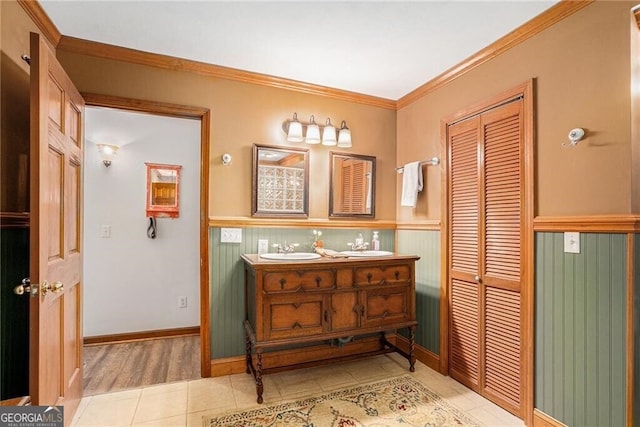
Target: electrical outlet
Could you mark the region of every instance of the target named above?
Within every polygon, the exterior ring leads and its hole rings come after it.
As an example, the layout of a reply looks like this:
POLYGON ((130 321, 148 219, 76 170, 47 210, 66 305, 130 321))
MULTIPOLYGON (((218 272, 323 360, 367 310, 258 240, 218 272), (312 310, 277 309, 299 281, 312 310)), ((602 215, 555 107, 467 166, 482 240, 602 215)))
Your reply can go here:
POLYGON ((111 232, 111 226, 109 225, 101 225, 100 230, 100 237, 103 238, 110 238, 111 232))
POLYGON ((269 251, 268 240, 266 239, 259 239, 258 242, 258 254, 262 254, 270 252, 269 251))
POLYGON ((580 232, 564 232, 564 253, 573 253, 577 254, 580 253, 580 232))
POLYGON ((187 306, 187 297, 185 296, 180 296, 178 302, 178 307, 181 308, 186 308, 187 306))
POLYGON ((242 243, 242 228, 221 228, 221 243, 242 243))

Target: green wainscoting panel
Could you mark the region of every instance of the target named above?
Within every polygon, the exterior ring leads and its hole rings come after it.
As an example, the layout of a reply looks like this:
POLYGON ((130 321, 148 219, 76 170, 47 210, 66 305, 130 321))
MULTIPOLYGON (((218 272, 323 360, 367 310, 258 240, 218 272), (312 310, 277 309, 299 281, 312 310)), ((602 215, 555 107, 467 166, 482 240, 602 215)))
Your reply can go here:
POLYGON ((398 230, 398 253, 407 254, 415 254, 421 257, 416 263, 415 275, 416 285, 416 315, 418 322, 418 327, 416 333, 416 343, 434 353, 439 355, 440 319, 440 293, 441 279, 440 264, 441 260, 440 237, 440 231, 408 230, 398 230))
POLYGON ((563 233, 536 233, 535 326, 535 408, 570 426, 625 426, 626 409, 625 396, 626 325, 627 239, 626 234, 580 233, 580 254, 564 253, 563 233))
POLYGON ((29 296, 16 296, 13 291, 14 287, 20 284, 21 280, 29 275, 29 228, 6 228, 0 230, 0 377, 0 400, 28 395, 29 359, 29 296))
MULTIPOLYGON (((242 228, 242 243, 221 243, 221 228, 211 227, 209 231, 210 247, 210 282, 211 355, 212 359, 244 355, 245 350, 243 322, 245 317, 244 310, 244 268, 240 255, 247 253, 257 253, 258 239, 265 239, 269 241, 270 251, 273 252, 272 243, 299 243, 298 252, 310 252, 314 237, 312 229, 292 228, 242 228)), ((322 231, 322 237, 326 248, 337 250, 348 250, 347 243, 352 242, 361 232, 365 241, 371 241, 373 229, 315 229, 322 231)), ((394 251, 394 230, 380 230, 380 250, 394 251)))

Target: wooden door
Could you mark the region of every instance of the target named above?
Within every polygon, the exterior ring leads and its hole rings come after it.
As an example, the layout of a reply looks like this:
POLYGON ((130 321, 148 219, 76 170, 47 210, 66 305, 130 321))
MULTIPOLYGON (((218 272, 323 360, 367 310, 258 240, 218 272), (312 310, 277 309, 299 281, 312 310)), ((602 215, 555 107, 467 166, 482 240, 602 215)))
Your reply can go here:
POLYGON ((450 183, 450 272, 450 375, 519 416, 524 416, 522 401, 524 377, 522 325, 524 321, 522 310, 522 295, 524 223, 524 174, 523 101, 519 99, 449 127, 449 143, 451 164, 450 183))
POLYGON ((30 84, 31 88, 30 195, 31 222, 30 227, 30 275, 32 294, 30 301, 30 374, 29 389, 32 405, 65 405, 65 425, 69 425, 82 396, 83 373, 82 369, 81 290, 82 253, 81 249, 82 187, 83 131, 84 102, 53 54, 38 34, 31 33, 31 58, 30 84))

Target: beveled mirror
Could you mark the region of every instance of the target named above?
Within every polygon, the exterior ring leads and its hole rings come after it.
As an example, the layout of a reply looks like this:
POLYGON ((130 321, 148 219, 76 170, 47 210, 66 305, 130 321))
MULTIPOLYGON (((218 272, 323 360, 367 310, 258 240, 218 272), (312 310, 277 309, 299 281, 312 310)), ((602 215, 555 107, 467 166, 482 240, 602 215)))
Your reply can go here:
POLYGON ((329 217, 358 217, 373 218, 375 214, 375 180, 376 158, 372 156, 361 155, 346 153, 330 152, 330 180, 329 217))
POLYGON ((308 171, 309 167, 308 150, 295 148, 270 146, 254 144, 253 149, 252 202, 252 216, 291 217, 308 217, 308 171))

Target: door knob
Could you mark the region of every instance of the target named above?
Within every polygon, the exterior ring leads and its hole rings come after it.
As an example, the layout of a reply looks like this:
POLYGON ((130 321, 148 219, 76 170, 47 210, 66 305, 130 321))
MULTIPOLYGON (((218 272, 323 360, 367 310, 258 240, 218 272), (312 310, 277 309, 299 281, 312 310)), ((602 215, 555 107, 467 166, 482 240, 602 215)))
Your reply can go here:
POLYGON ((46 281, 44 281, 41 286, 40 291, 42 295, 46 295, 47 292, 58 293, 62 292, 64 291, 64 287, 63 283, 57 281, 52 283, 51 284, 46 281))
POLYGON ((33 285, 32 286, 29 278, 26 278, 22 279, 21 284, 15 287, 13 292, 17 295, 23 295, 25 292, 30 294, 31 296, 35 296, 38 292, 38 288, 37 284, 33 285))
POLYGON ((481 280, 480 276, 476 275, 474 278, 474 280, 478 283, 482 282, 481 281, 481 280))
POLYGON ((50 284, 45 279, 40 286, 37 284, 31 284, 29 277, 22 280, 22 283, 14 288, 14 293, 17 295, 22 295, 28 292, 30 296, 35 297, 40 291, 41 295, 46 295, 47 292, 60 293, 64 291, 64 287, 63 283, 57 281, 50 284))

